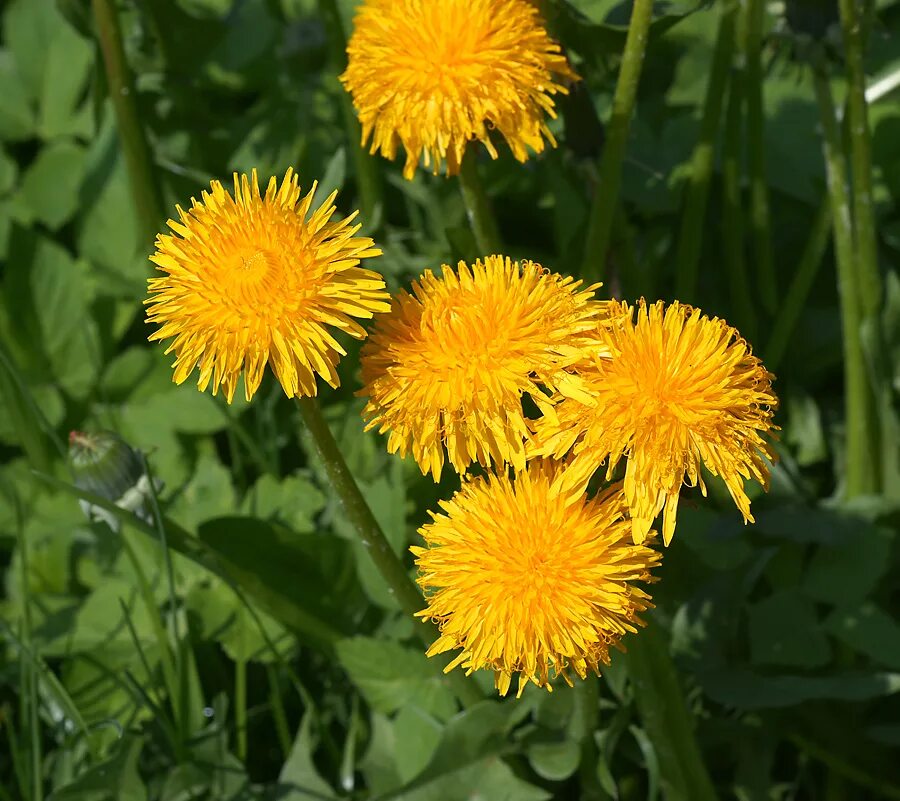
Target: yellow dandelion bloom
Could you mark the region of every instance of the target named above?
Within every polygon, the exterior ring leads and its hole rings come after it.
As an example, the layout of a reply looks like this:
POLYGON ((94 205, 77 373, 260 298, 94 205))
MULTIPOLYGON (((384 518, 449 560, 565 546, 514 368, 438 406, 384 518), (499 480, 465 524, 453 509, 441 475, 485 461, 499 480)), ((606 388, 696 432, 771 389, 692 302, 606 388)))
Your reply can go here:
POLYGON ((340 383, 335 367, 344 350, 328 329, 333 328, 361 340, 367 333, 353 318, 367 318, 390 308, 382 275, 358 266, 361 259, 381 255, 370 238, 353 236, 361 226, 351 224, 356 212, 340 222, 333 222, 335 191, 310 215, 316 184, 302 199, 297 177, 289 168, 280 186, 273 176, 261 197, 256 173, 234 177, 234 196, 215 180, 187 212, 177 206, 180 222, 168 220, 173 235, 159 234, 152 260, 165 275, 150 279, 147 322, 159 325, 149 340, 173 339, 165 353, 176 352, 173 380, 180 385, 199 366, 199 387, 202 392, 211 384, 214 395, 220 386, 230 403, 242 371, 247 401, 257 391, 267 362, 289 397, 316 395, 316 373, 334 387, 340 383))
POLYGON ((480 139, 494 159, 498 155, 488 132, 494 128, 504 137, 517 160, 526 161, 529 151, 542 152, 545 138, 556 145, 545 118, 555 116, 553 94, 567 92, 560 80, 575 78, 557 44, 551 40, 535 7, 527 0, 363 0, 356 13, 354 30, 347 47, 348 67, 340 78, 352 97, 361 122, 363 145, 371 139, 371 152, 379 152, 393 161, 399 142, 406 151, 405 178, 411 179, 422 155, 436 175, 443 160, 450 175, 457 173, 467 142, 480 139))
POLYGON ((438 481, 444 462, 444 445, 454 469, 463 473, 471 463, 524 466, 528 426, 521 402, 526 395, 540 408, 548 403, 544 388, 551 390, 570 378, 561 371, 580 358, 587 337, 608 304, 591 300, 595 287, 580 289, 581 282, 546 271, 533 261, 520 264, 502 256, 491 256, 471 267, 460 261, 456 272, 445 264, 440 279, 429 270, 412 286, 412 294, 402 291, 394 297, 390 313, 379 317, 361 355, 363 389, 358 393, 369 398, 363 414, 368 422, 367 430, 377 426, 380 432, 389 431, 388 451, 404 456, 410 451, 424 474, 430 471, 438 481))
POLYGON ((649 571, 657 565, 661 556, 654 549, 632 543, 625 501, 620 484, 589 500, 582 492, 563 498, 550 490, 559 465, 536 460, 512 480, 506 475, 469 480, 420 531, 427 547, 412 547, 419 569, 418 582, 426 593, 427 607, 417 615, 438 624, 440 635, 427 652, 429 656, 458 648, 462 650, 446 669, 462 666, 468 673, 483 668, 494 670, 496 688, 505 696, 515 673, 519 673, 518 696, 529 681, 550 691, 550 679, 560 675, 571 686, 570 670, 582 678, 609 660, 608 651, 624 635, 643 625, 637 615, 652 606, 649 595, 633 583, 652 581, 649 571))
POLYGON ((673 536, 680 488, 683 482, 706 491, 700 471, 701 462, 713 474, 722 478, 746 522, 754 522, 743 480, 753 478, 768 488, 769 461, 777 458, 765 436, 773 431, 772 416, 778 402, 771 385, 772 377, 736 330, 720 319, 703 316, 700 311, 676 302, 666 307, 660 301, 648 307, 642 299, 636 311, 624 304, 625 323, 606 327, 603 344, 611 356, 595 356, 577 368, 586 395, 565 398, 537 423, 537 453, 561 458, 571 449, 571 461, 557 483, 568 491, 584 488, 596 469, 606 460, 608 479, 622 457, 627 459, 624 488, 632 519, 634 542, 642 543, 659 512, 665 512, 662 531, 666 546, 673 536))

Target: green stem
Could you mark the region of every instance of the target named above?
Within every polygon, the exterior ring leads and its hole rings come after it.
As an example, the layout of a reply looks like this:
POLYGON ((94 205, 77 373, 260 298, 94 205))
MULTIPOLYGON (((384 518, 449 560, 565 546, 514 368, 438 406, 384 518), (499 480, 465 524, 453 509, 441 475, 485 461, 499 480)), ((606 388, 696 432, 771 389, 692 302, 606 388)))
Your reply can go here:
MULTIPOLYGON (((317 454, 328 475, 334 490, 343 505, 345 515, 354 528, 361 542, 405 614, 413 618, 417 635, 428 646, 436 639, 434 627, 415 615, 426 607, 425 601, 400 559, 394 552, 353 477, 323 416, 317 399, 313 397, 299 397, 298 404, 301 414, 314 442, 317 454)), ((464 706, 483 700, 476 686, 455 669, 446 675, 450 685, 464 706)), ((437 664, 445 664, 450 660, 442 658, 437 664)))
POLYGON ((668 801, 716 801, 717 797, 696 740, 692 718, 684 700, 676 669, 670 657, 668 643, 654 622, 650 621, 645 629, 627 640, 627 665, 634 692, 634 697, 646 731, 654 746, 659 760, 661 780, 668 801))
POLYGON ((102 53, 109 93, 115 112, 122 146, 128 171, 139 224, 149 242, 153 241, 165 219, 162 197, 148 143, 138 115, 134 82, 126 60, 119 21, 113 0, 92 0, 93 11, 97 35, 102 53))
POLYGON ((781 363, 794 330, 801 313, 806 304, 810 291, 821 266, 831 231, 831 208, 827 198, 820 205, 810 231, 808 239, 790 286, 774 323, 766 348, 764 361, 768 370, 776 371, 781 363))
POLYGON ((735 27, 738 6, 734 3, 722 5, 714 53, 704 106, 699 139, 692 156, 690 181, 687 188, 685 205, 679 237, 676 264, 677 283, 676 296, 683 301, 696 302, 697 283, 707 204, 714 164, 716 142, 734 47, 735 27))
MULTIPOLYGON (((363 141, 361 127, 355 113, 351 98, 341 87, 341 111, 351 150, 356 175, 362 221, 364 225, 374 225, 378 211, 382 203, 381 178, 379 166, 375 157, 369 153, 363 141)), ((337 0, 320 0, 320 11, 327 23, 330 48, 330 58, 335 75, 339 75, 344 71, 347 61, 346 50, 347 38, 337 0)))
POLYGON ((237 745, 236 754, 240 762, 246 762, 248 750, 247 721, 247 680, 246 673, 247 661, 239 658, 235 663, 235 711, 236 741, 237 745))
POLYGON ((633 7, 618 80, 613 100, 611 117, 606 132, 607 136, 600 162, 596 187, 589 218, 581 276, 592 281, 603 277, 613 222, 618 201, 621 174, 631 119, 633 115, 653 11, 653 0, 635 0, 633 7))
POLYGON ((865 93, 865 75, 863 57, 863 35, 861 21, 855 0, 839 0, 839 6, 844 40, 848 82, 848 113, 853 200, 854 233, 857 279, 859 283, 860 309, 864 320, 874 318, 880 311, 882 290, 878 264, 877 242, 873 210, 872 185, 871 141, 868 120, 868 111, 865 93))
POLYGON ((273 664, 267 664, 266 668, 269 687, 270 704, 275 724, 276 735, 282 752, 282 756, 286 760, 290 753, 292 746, 292 739, 289 728, 285 709, 281 694, 281 685, 276 668, 273 664))
POLYGON ((763 99, 762 42, 764 15, 764 0, 744 0, 743 37, 743 50, 746 61, 745 97, 746 101, 750 187, 750 219, 754 257, 758 270, 759 284, 764 307, 770 312, 774 312, 777 305, 777 289, 772 248, 766 167, 766 156, 764 132, 765 122, 763 99))
POLYGON ((877 491, 880 451, 875 402, 867 376, 861 337, 861 303, 859 282, 856 274, 850 208, 847 186, 847 173, 830 85, 824 67, 814 68, 815 88, 823 133, 823 146, 826 168, 841 310, 845 379, 846 439, 845 496, 852 497, 877 491))
POLYGON ((459 183, 469 222, 481 257, 500 254, 502 250, 500 234, 493 211, 479 176, 476 161, 476 153, 474 147, 468 146, 465 151, 460 167, 459 176, 459 183))
POLYGON ((745 78, 743 56, 739 53, 732 67, 726 116, 726 124, 722 170, 723 192, 723 249, 729 283, 731 305, 735 318, 734 322, 750 342, 755 341, 757 326, 756 315, 747 271, 745 255, 742 184, 743 168, 743 110, 745 78))

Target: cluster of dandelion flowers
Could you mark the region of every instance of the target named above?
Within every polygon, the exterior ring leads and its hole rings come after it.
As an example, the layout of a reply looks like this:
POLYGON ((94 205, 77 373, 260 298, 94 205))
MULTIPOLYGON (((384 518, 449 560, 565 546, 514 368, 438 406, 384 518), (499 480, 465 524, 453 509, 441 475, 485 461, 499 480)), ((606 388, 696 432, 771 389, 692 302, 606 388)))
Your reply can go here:
POLYGON ((558 675, 571 685, 570 670, 582 678, 609 660, 608 649, 642 624, 638 615, 652 605, 649 595, 634 583, 652 581, 650 573, 661 557, 654 549, 633 543, 620 484, 589 500, 582 492, 564 498, 550 490, 559 468, 558 463, 536 460, 514 477, 497 475, 469 480, 420 531, 427 547, 412 547, 420 573, 418 582, 426 594, 427 608, 418 615, 437 624, 441 634, 428 651, 429 656, 458 648, 462 650, 445 670, 460 666, 469 673, 480 668, 493 669, 499 694, 506 695, 514 674, 519 673, 518 695, 529 681, 551 690, 549 682, 558 675))
POLYGON ((562 458, 571 450, 569 465, 556 482, 565 492, 582 491, 597 468, 606 460, 608 480, 621 458, 626 458, 624 489, 632 521, 634 542, 642 543, 658 513, 663 512, 662 538, 667 545, 673 536, 681 483, 705 489, 700 469, 701 462, 714 475, 722 478, 746 522, 754 522, 743 480, 753 478, 768 488, 769 464, 776 456, 767 438, 773 433, 772 415, 778 401, 771 388, 772 378, 737 331, 722 320, 701 315, 700 311, 676 302, 666 307, 660 301, 648 307, 642 300, 635 309, 624 304, 626 324, 607 326, 601 346, 605 355, 595 355, 577 367, 585 392, 560 402, 537 423, 537 454, 562 458))
POLYGON ((341 221, 333 221, 335 192, 310 214, 316 183, 302 199, 297 176, 289 169, 280 185, 271 177, 264 196, 260 193, 256 173, 234 177, 234 196, 215 180, 187 212, 178 207, 180 222, 168 221, 173 235, 158 235, 152 260, 165 275, 150 279, 147 322, 159 325, 150 340, 173 339, 166 352, 176 354, 173 380, 180 384, 198 367, 201 392, 211 385, 214 395, 220 386, 230 403, 242 372, 248 401, 257 390, 268 362, 288 397, 316 395, 316 374, 335 387, 339 382, 335 367, 344 350, 329 329, 362 339, 366 331, 352 318, 368 318, 391 307, 382 276, 359 266, 361 259, 381 255, 370 238, 353 236, 361 226, 352 224, 355 213, 341 221))
POLYGON ((525 466, 525 442, 530 433, 522 402, 526 395, 539 407, 548 403, 544 390, 553 390, 571 378, 562 370, 582 357, 583 347, 608 304, 592 300, 594 287, 581 288, 581 282, 549 272, 534 262, 519 263, 502 256, 490 256, 471 267, 461 261, 456 271, 444 264, 441 278, 427 270, 412 286, 412 294, 402 291, 394 298, 390 313, 379 316, 361 354, 363 389, 358 393, 369 398, 363 414, 370 428, 388 432, 388 452, 411 453, 422 471, 439 479, 444 462, 444 447, 453 467, 462 474, 473 461, 485 466, 511 464, 518 470, 525 466))
POLYGON ((529 151, 542 152, 545 138, 556 145, 545 118, 555 116, 553 94, 567 92, 561 81, 575 78, 558 46, 549 36, 533 3, 525 0, 364 0, 358 8, 347 49, 348 65, 341 78, 352 99, 360 120, 364 145, 371 137, 371 150, 394 160, 398 143, 406 150, 405 177, 411 179, 422 156, 436 175, 443 160, 450 175, 457 173, 467 142, 480 139, 494 159, 498 156, 488 133, 493 128, 504 137, 517 160, 526 161, 529 151))

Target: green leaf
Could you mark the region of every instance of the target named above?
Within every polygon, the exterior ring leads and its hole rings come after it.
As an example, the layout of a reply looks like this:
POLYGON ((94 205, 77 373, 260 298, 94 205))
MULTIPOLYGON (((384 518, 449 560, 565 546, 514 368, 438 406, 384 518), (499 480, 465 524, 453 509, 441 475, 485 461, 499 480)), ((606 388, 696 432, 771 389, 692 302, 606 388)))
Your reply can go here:
POLYGON ((548 781, 564 781, 574 774, 578 767, 580 759, 580 748, 577 742, 570 740, 564 740, 557 742, 540 742, 532 744, 528 749, 527 754, 529 762, 537 774, 548 781))
POLYGON ((868 603, 859 608, 837 609, 825 622, 825 628, 833 635, 858 652, 866 655, 877 665, 900 670, 900 627, 894 618, 872 603, 868 603))
POLYGON ((0 150, 0 196, 4 195, 11 191, 14 187, 16 182, 18 170, 16 162, 11 158, 7 154, 1 147, 0 150))
POLYGON ((4 87, 0 95, 0 140, 18 141, 30 137, 35 126, 35 112, 30 102, 19 70, 11 53, 6 49, 0 49, 0 86, 4 87))
POLYGON ((767 675, 756 673, 744 668, 731 669, 720 669, 698 673, 698 679, 706 694, 716 702, 743 709, 776 708, 790 706, 812 700, 827 699, 850 701, 862 701, 894 694, 900 692, 900 673, 852 671, 836 672, 826 676, 792 675, 767 675))
POLYGON ((230 588, 219 579, 210 578, 191 589, 185 599, 186 606, 198 617, 203 636, 219 642, 232 661, 253 661, 265 664, 284 658, 296 642, 284 627, 263 611, 255 609, 251 611, 246 603, 230 588))
POLYGON ((77 33, 67 24, 61 24, 57 29, 54 40, 46 47, 40 95, 38 129, 41 136, 46 139, 69 135, 89 136, 92 128, 89 104, 83 103, 90 71, 96 53, 90 43, 77 33))
POLYGON ((442 726, 435 718, 414 705, 402 707, 395 720, 394 731, 396 739, 395 751, 396 757, 396 767, 399 778, 402 782, 409 782, 423 771, 431 759, 441 740, 442 726))
POLYGON ((36 159, 23 176, 22 189, 22 198, 37 220, 54 230, 60 227, 72 217, 78 207, 79 192, 84 175, 85 163, 85 152, 82 147, 71 142, 61 141, 43 148, 36 159))
POLYGON ((449 718, 456 710, 455 701, 435 662, 430 664, 423 651, 410 649, 396 643, 365 637, 354 637, 337 643, 337 654, 340 662, 373 709, 386 714, 391 713, 411 703, 443 720, 449 718))
POLYGON ((859 520, 854 536, 832 546, 823 545, 813 554, 801 588, 811 599, 849 607, 860 603, 870 594, 889 568, 889 556, 892 536, 889 532, 859 520))
POLYGON ((298 533, 310 533, 316 530, 315 517, 324 507, 325 498, 321 491, 309 480, 303 476, 295 473, 281 480, 269 474, 263 476, 248 490, 241 507, 242 513, 267 520, 280 522, 298 533))
POLYGON ((312 799, 332 799, 337 797, 333 789, 318 773, 312 760, 313 746, 311 732, 312 714, 306 713, 303 718, 289 755, 280 772, 278 782, 278 801, 308 801, 312 799))
POLYGON ((208 519, 236 511, 236 496, 232 483, 230 473, 216 457, 205 453, 198 461, 194 474, 189 482, 181 488, 170 510, 172 515, 190 529, 195 528, 208 519))
POLYGON ((112 756, 104 761, 91 767, 74 781, 50 794, 47 801, 147 801, 147 791, 138 771, 138 762, 144 741, 142 737, 129 734, 119 741, 118 746, 112 756))
POLYGON ((805 667, 818 667, 829 660, 831 652, 827 639, 821 629, 813 603, 794 589, 777 592, 761 602, 751 606, 748 614, 752 662, 759 665, 781 665, 805 667))

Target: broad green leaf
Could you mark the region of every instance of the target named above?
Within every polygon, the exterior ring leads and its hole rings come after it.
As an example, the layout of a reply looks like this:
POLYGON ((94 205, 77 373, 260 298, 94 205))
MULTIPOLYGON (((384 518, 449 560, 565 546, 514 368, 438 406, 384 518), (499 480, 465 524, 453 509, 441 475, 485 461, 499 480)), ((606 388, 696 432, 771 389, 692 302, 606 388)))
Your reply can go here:
POLYGON ((16 162, 0 147, 0 196, 7 194, 14 188, 18 172, 18 168, 16 162))
POLYGON ((138 769, 140 754, 144 744, 143 737, 128 733, 118 744, 113 755, 106 760, 91 767, 73 782, 49 795, 48 801, 146 801, 148 795, 138 769))
POLYGON ((833 672, 826 676, 796 675, 769 675, 753 672, 744 668, 720 669, 699 673, 698 678, 706 694, 716 702, 743 709, 779 708, 819 699, 829 699, 849 701, 862 701, 900 693, 900 673, 853 671, 833 672))
POLYGON ((888 556, 890 552, 892 538, 890 533, 860 520, 854 536, 832 546, 822 544, 812 556, 802 587, 803 591, 812 599, 844 606, 851 606, 859 603, 870 594, 889 568, 888 556))
POLYGON ((748 614, 752 660, 754 664, 806 667, 820 666, 829 660, 831 652, 827 639, 821 629, 813 603, 795 590, 783 590, 750 607, 748 614))
POLYGON ((72 142, 60 141, 44 147, 24 175, 22 182, 22 197, 35 218, 54 230, 60 227, 73 216, 78 207, 79 192, 84 175, 85 153, 82 147, 72 142))
POLYGON ((871 602, 857 608, 835 610, 825 622, 826 629, 836 637, 859 653, 867 655, 875 665, 900 670, 900 627, 894 618, 871 602))
POLYGON ((186 605, 199 619, 203 636, 219 642, 232 661, 271 663, 286 655, 295 644, 295 640, 284 627, 263 611, 255 609, 251 611, 232 589, 216 578, 211 578, 193 587, 185 599, 186 605))
POLYGON ((30 137, 35 125, 35 113, 24 85, 21 74, 10 51, 5 48, 0 48, 0 86, 4 87, 0 95, 0 140, 18 141, 30 137))
POLYGON ((562 781, 568 779, 578 768, 581 754, 579 744, 573 740, 562 740, 557 742, 538 742, 531 745, 528 749, 527 754, 529 762, 537 774, 548 781, 562 781))
POLYGON ((325 499, 321 491, 304 476, 297 474, 290 475, 280 480, 266 473, 253 485, 244 497, 241 507, 243 513, 267 520, 279 522, 296 532, 310 533, 316 530, 315 517, 323 508, 325 499))
POLYGON ((401 708, 395 719, 394 731, 396 739, 396 768, 401 782, 407 782, 413 779, 427 766, 441 739, 442 726, 435 718, 413 704, 401 708))
POLYGON ((89 106, 83 102, 87 81, 95 54, 92 45, 67 24, 59 24, 53 40, 45 51, 39 106, 38 130, 41 136, 46 139, 69 135, 90 136, 92 125, 89 106))
POLYGON ((338 659, 374 710, 387 714, 395 711, 411 703, 445 721, 454 713, 456 706, 453 696, 442 677, 438 665, 428 661, 423 651, 407 648, 397 643, 366 637, 356 637, 340 641, 337 645, 338 659))
POLYGON ((179 489, 170 510, 171 514, 189 529, 194 529, 206 520, 234 512, 236 508, 236 496, 232 483, 230 473, 216 457, 205 453, 198 461, 194 474, 188 483, 179 489))
POLYGON ((311 732, 312 716, 309 712, 303 718, 289 755, 281 770, 278 780, 278 801, 306 801, 310 799, 332 799, 337 797, 333 789, 319 774, 313 762, 312 755, 314 746, 311 732))

